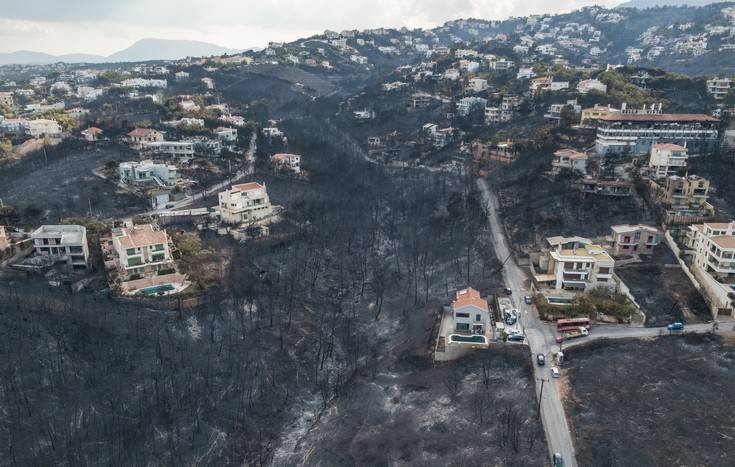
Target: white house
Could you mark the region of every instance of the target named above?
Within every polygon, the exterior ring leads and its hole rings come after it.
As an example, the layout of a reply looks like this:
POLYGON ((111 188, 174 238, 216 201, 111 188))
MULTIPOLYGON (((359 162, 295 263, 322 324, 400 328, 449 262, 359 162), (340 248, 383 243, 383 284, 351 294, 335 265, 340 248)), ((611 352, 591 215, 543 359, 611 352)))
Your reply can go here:
POLYGON ((732 85, 732 80, 729 78, 714 78, 706 81, 706 85, 708 93, 716 100, 723 100, 728 94, 732 85))
POLYGON ((89 254, 86 233, 86 228, 78 225, 43 225, 33 232, 31 236, 35 253, 39 255, 48 256, 55 256, 66 263, 69 268, 76 271, 87 269, 89 254))
POLYGON ((238 131, 234 128, 224 127, 218 127, 215 131, 215 133, 220 140, 226 143, 233 143, 237 142, 238 135, 238 131))
POLYGON ((153 163, 149 160, 139 162, 135 161, 123 162, 119 165, 118 171, 121 183, 134 185, 151 183, 155 183, 161 187, 172 186, 176 184, 177 178, 177 168, 173 165, 153 163))
POLYGON ((487 103, 487 99, 473 96, 474 97, 465 97, 459 100, 456 105, 457 109, 457 114, 462 117, 466 117, 475 109, 480 109, 485 107, 487 103))
POLYGON ((300 164, 301 156, 296 154, 280 153, 271 155, 271 162, 277 169, 282 170, 287 170, 292 172, 295 174, 301 174, 300 164))
POLYGON ((572 149, 559 149, 554 154, 554 158, 552 162, 552 172, 555 176, 563 171, 561 170, 568 170, 582 174, 586 174, 586 167, 588 156, 586 153, 577 151, 572 149))
POLYGON ((577 91, 582 94, 586 94, 590 92, 598 92, 603 94, 607 92, 607 85, 596 79, 586 79, 579 82, 577 86, 577 91))
POLYGON ((272 213, 272 206, 268 196, 265 184, 261 184, 256 182, 233 185, 229 190, 219 193, 219 208, 223 222, 231 224, 237 224, 257 221, 270 216, 272 213))
POLYGON ((57 121, 48 119, 36 119, 32 120, 28 120, 26 123, 25 133, 30 136, 35 137, 45 136, 56 137, 61 137, 62 129, 57 121))
POLYGON ((649 165, 651 176, 657 179, 662 179, 670 175, 674 174, 679 170, 686 169, 688 160, 687 148, 676 144, 666 143, 652 144, 650 155, 649 165))
POLYGON ((472 78, 468 80, 468 85, 471 90, 475 92, 481 92, 488 89, 488 80, 481 78, 472 78))

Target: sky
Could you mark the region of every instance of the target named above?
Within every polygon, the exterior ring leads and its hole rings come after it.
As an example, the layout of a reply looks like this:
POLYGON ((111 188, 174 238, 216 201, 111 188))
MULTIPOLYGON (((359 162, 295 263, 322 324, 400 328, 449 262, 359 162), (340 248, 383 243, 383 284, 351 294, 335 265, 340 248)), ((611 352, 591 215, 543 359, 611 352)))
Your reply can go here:
POLYGON ((433 27, 452 19, 465 18, 502 19, 530 14, 563 12, 594 4, 611 7, 623 0, 206 0, 0 0, 0 52, 28 50, 57 54, 72 53, 89 53, 107 55, 127 47, 139 39, 150 38, 200 40, 235 49, 264 46, 270 41, 291 41, 330 29, 335 30, 387 27, 433 27))

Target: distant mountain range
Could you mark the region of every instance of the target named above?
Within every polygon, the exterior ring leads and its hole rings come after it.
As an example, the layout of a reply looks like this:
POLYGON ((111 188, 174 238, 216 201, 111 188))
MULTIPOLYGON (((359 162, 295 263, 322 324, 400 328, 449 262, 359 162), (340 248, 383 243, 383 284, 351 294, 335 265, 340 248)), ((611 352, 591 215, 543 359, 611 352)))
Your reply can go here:
POLYGON ((663 6, 690 6, 695 7, 708 5, 714 3, 720 3, 725 0, 646 0, 630 0, 617 6, 617 8, 633 8, 642 9, 663 6))
POLYGON ((87 54, 66 54, 57 56, 40 52, 26 51, 18 51, 10 53, 0 53, 0 65, 17 64, 46 64, 59 62, 72 63, 134 62, 157 60, 172 60, 181 59, 189 56, 196 57, 239 53, 243 50, 230 49, 206 42, 183 40, 172 40, 148 38, 140 40, 127 48, 107 56, 87 54))

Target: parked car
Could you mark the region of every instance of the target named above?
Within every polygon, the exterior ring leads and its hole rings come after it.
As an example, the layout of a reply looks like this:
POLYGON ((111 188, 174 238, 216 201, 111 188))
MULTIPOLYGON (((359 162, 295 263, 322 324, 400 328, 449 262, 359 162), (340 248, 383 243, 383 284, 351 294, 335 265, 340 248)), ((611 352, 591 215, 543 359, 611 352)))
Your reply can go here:
POLYGON ((165 207, 167 209, 169 209, 174 208, 174 204, 166 204, 165 207))
POLYGON ((680 322, 675 322, 668 325, 668 329, 669 331, 682 330, 684 329, 684 324, 680 322))
POLYGON ((556 454, 555 452, 552 458, 553 464, 554 467, 563 467, 563 459, 561 454, 557 452, 556 454))
POLYGON ((506 295, 512 295, 512 289, 507 287, 504 290, 506 295))
POLYGON ((552 367, 550 370, 553 378, 559 378, 560 376, 560 372, 558 368, 556 367, 552 367))
POLYGON ((524 298, 524 300, 525 304, 529 305, 532 304, 532 297, 528 295, 527 294, 524 298))
POLYGON ((545 364, 545 356, 543 353, 539 353, 538 355, 537 353, 537 364, 540 366, 544 366, 545 364))
POLYGON ((516 316, 512 314, 509 314, 505 316, 505 321, 507 325, 512 325, 516 323, 517 322, 517 318, 516 316))
POLYGON ((519 333, 515 333, 517 334, 513 334, 508 337, 508 340, 512 341, 523 342, 525 339, 523 335, 519 333))

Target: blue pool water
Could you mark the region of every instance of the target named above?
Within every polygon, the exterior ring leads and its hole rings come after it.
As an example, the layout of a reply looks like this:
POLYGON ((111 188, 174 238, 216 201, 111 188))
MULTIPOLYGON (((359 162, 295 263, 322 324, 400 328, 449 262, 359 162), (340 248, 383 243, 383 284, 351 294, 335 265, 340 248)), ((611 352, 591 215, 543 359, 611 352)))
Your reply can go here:
POLYGON ((170 291, 175 290, 174 286, 170 284, 165 284, 157 286, 150 287, 138 290, 135 295, 157 295, 161 292, 166 292, 170 291))

